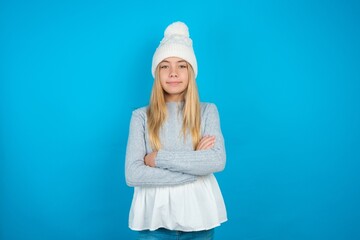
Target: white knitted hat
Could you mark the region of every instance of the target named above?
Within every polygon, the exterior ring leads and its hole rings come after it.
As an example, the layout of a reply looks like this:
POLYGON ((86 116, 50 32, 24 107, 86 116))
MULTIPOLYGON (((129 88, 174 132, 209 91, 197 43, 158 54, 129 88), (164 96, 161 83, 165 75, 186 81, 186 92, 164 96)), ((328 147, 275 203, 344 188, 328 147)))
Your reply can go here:
POLYGON ((165 30, 164 34, 164 38, 162 39, 153 56, 152 65, 152 74, 155 79, 155 71, 158 64, 163 60, 169 57, 178 57, 183 59, 189 63, 192 67, 194 71, 195 77, 196 78, 198 70, 197 67, 197 63, 196 59, 192 45, 192 41, 189 36, 189 31, 187 26, 182 22, 174 22, 168 26, 165 30))

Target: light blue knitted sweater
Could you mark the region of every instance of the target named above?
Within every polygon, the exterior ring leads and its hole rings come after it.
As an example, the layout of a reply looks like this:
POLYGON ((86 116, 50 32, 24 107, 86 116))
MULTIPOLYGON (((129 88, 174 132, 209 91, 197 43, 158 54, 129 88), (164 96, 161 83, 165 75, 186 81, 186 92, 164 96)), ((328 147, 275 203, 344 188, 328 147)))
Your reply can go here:
POLYGON ((156 167, 149 167, 144 164, 144 159, 145 155, 152 152, 148 134, 146 106, 133 111, 130 123, 129 135, 126 152, 125 171, 126 183, 130 186, 155 186, 176 185, 195 181, 198 176, 206 175, 223 170, 225 166, 226 158, 224 141, 220 126, 220 121, 218 111, 215 105, 210 103, 201 103, 201 136, 215 136, 216 138, 214 147, 210 149, 197 151, 193 150, 191 135, 187 134, 184 139, 182 132, 182 112, 183 102, 167 102, 167 118, 160 131, 160 138, 162 147, 158 152, 155 162, 156 167))

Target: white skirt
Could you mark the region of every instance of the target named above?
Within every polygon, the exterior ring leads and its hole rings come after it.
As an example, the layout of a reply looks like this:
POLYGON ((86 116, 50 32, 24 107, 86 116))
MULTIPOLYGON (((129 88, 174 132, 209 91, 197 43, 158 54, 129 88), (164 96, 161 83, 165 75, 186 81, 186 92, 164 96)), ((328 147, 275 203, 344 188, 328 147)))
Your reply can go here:
POLYGON ((135 187, 129 217, 129 228, 136 231, 145 230, 155 230, 162 227, 170 230, 189 231, 194 231, 207 230, 218 226, 227 220, 227 214, 223 198, 214 174, 211 174, 206 176, 200 177, 194 182, 175 186, 151 187, 135 187))

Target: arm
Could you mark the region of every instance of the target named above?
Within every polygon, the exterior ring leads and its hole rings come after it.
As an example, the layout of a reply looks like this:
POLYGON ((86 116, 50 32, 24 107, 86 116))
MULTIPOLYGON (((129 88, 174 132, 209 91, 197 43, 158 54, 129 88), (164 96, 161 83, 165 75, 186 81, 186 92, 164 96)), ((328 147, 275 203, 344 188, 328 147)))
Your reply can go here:
POLYGON ((208 135, 215 136, 215 143, 213 147, 207 150, 191 151, 171 151, 159 150, 156 156, 155 161, 156 167, 173 171, 196 175, 207 175, 214 172, 218 172, 224 169, 226 161, 226 156, 223 136, 221 131, 218 111, 215 105, 211 103, 206 110, 207 112, 204 116, 205 119, 203 119, 205 126, 204 136, 208 135))
POLYGON ((131 118, 130 125, 128 141, 126 152, 125 171, 126 182, 128 186, 155 186, 174 185, 189 182, 196 181, 196 176, 191 175, 178 172, 174 172, 169 170, 149 167, 144 164, 144 156, 146 155, 145 138, 145 125, 146 123, 144 117, 142 117, 140 113, 134 111, 131 118))

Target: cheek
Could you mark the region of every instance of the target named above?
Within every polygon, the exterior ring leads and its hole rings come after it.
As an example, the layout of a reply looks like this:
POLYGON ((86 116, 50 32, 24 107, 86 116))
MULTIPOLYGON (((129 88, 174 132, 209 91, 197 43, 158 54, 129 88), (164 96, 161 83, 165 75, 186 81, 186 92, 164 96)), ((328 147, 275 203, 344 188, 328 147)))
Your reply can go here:
POLYGON ((187 80, 189 76, 189 74, 187 69, 183 69, 185 70, 181 71, 181 74, 180 72, 182 79, 187 80))
POLYGON ((162 71, 160 71, 159 74, 159 78, 161 83, 165 82, 166 78, 166 76, 164 72, 162 71))
POLYGON ((165 81, 167 78, 168 74, 164 71, 160 71, 159 73, 159 77, 161 82, 165 82, 165 81))
POLYGON ((160 78, 160 84, 163 89, 164 89, 165 86, 166 88, 166 84, 164 79, 160 78))
POLYGON ((188 75, 187 73, 183 75, 183 82, 186 84, 184 85, 188 85, 189 80, 188 75))

